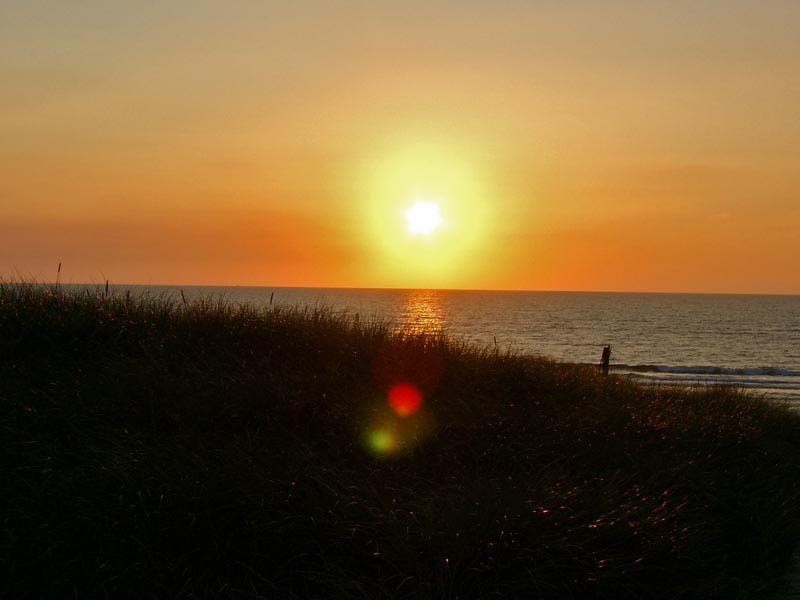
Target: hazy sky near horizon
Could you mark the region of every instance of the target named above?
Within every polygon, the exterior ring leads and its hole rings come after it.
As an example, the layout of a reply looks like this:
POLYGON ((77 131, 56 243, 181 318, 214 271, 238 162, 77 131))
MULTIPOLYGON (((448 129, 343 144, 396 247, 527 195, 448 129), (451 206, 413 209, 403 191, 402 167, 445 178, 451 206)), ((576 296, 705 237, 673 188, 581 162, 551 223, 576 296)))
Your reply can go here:
POLYGON ((271 1, 75 2, 5 0, 0 8, 0 275, 53 280, 60 259, 65 280, 129 283, 800 293, 800 3, 795 0, 545 1, 271 1), (402 213, 417 196, 441 203, 445 227, 429 239, 406 239, 402 213))

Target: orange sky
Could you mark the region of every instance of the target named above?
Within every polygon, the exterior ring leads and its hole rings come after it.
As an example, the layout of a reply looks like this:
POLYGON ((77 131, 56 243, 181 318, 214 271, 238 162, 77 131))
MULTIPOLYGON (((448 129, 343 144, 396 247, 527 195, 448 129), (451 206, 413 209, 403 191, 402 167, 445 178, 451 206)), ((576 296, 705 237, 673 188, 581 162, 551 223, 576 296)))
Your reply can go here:
POLYGON ((245 2, 172 2, 165 6, 93 1, 76 3, 11 1, 0 4, 0 275, 53 280, 60 259, 66 280, 144 283, 661 291, 800 293, 800 4, 796 0, 627 2, 611 1, 245 2), (447 230, 433 241, 405 240, 400 214, 416 195, 442 199, 447 230))

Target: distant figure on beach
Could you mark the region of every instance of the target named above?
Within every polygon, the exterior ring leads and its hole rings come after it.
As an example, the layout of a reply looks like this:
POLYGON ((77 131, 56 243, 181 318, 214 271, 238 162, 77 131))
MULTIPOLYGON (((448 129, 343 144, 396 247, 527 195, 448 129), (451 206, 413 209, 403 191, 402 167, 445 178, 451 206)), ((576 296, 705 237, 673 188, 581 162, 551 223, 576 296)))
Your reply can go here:
POLYGON ((608 375, 610 365, 611 345, 606 345, 603 350, 601 362, 601 368, 604 374, 608 375))

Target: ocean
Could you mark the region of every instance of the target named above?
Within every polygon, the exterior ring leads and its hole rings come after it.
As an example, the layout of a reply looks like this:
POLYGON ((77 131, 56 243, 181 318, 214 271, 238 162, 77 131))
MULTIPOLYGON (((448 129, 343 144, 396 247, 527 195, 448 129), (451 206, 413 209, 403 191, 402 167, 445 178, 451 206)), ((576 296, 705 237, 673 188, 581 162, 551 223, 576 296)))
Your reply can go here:
POLYGON ((341 289, 258 287, 177 287, 116 285, 115 291, 179 296, 181 288, 189 299, 204 297, 223 298, 229 302, 266 306, 272 301, 275 305, 321 307, 388 322, 395 327, 426 331, 444 331, 471 344, 545 356, 562 361, 591 364, 599 363, 604 344, 612 345, 611 371, 649 385, 670 384, 695 387, 724 383, 768 397, 785 399, 800 404, 800 296, 478 291, 341 289))

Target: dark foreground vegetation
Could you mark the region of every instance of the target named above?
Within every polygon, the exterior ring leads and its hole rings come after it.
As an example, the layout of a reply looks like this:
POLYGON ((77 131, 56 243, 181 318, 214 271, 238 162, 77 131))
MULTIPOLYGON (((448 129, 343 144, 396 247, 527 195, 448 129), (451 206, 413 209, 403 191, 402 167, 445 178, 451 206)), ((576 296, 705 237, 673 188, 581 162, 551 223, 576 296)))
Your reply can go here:
POLYGON ((591 370, 540 359, 471 349, 444 337, 393 333, 388 327, 319 311, 270 310, 102 294, 69 295, 44 286, 4 284, 0 290, 0 594, 8 597, 475 598, 762 598, 779 592, 800 532, 800 419, 785 408, 723 388, 698 392, 647 389, 591 370), (404 418, 393 413, 385 398, 397 382, 416 385, 425 397, 422 409, 404 418))

